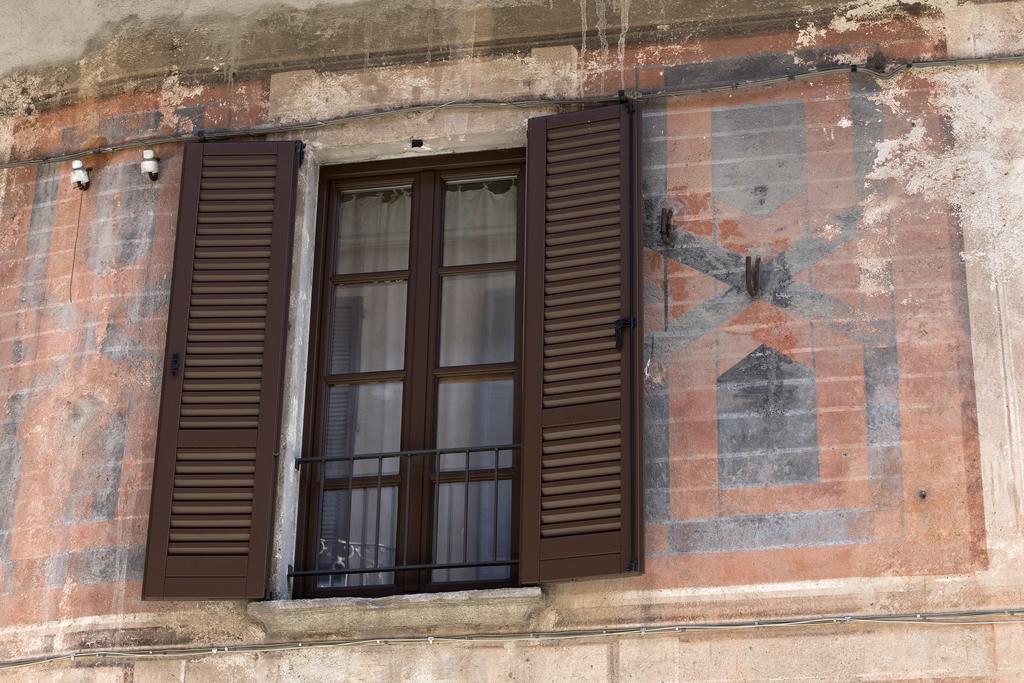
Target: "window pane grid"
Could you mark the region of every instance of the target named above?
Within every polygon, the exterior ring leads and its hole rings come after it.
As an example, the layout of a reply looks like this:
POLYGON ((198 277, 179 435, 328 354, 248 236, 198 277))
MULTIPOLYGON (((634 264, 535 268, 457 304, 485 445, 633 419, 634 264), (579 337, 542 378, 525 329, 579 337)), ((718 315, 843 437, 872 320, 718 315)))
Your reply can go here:
POLYGON ((504 270, 491 273, 449 275, 441 277, 440 346, 439 365, 446 366, 487 364, 515 361, 515 313, 517 270, 504 270))
POLYGON ((408 268, 412 203, 412 188, 408 185, 403 186, 343 191, 338 198, 338 234, 335 254, 336 274, 399 270, 408 268))
MULTIPOLYGON (((330 386, 327 394, 323 451, 327 457, 349 456, 362 454, 400 451, 400 433, 393 428, 394 424, 401 424, 404 388, 402 382, 388 382, 330 386)), ((372 461, 357 459, 350 464, 343 461, 327 462, 324 477, 333 478, 353 472, 358 476, 367 474, 372 461)), ((386 469, 386 474, 392 474, 396 464, 391 462, 386 469)))
POLYGON ((371 371, 396 370, 404 368, 406 319, 407 283, 403 281, 378 283, 343 285, 334 285, 331 320, 329 373, 336 374, 371 371))
POLYGON ((446 183, 444 204, 443 249, 442 266, 465 264, 515 260, 516 255, 516 209, 518 198, 516 177, 507 175, 492 178, 459 180, 446 183))
POLYGON ((517 174, 444 182, 439 174, 424 171, 408 185, 342 191, 337 195, 331 267, 326 275, 330 300, 320 381, 325 391, 320 432, 324 450, 310 459, 329 458, 316 468, 321 494, 312 569, 336 572, 315 577, 310 586, 330 592, 404 592, 434 584, 509 581, 515 566, 511 521, 516 451, 499 445, 513 443, 515 411, 511 405, 518 392, 520 248, 519 181, 517 174), (437 422, 443 385, 501 386, 500 397, 462 396, 462 411, 475 400, 479 409, 461 435, 437 422), (418 456, 407 448, 472 449, 498 444, 496 451, 418 456), (390 406, 354 397, 386 386, 398 387, 390 406), (417 522, 414 512, 426 504, 436 509, 417 522), (424 381, 437 389, 420 399, 424 381), (433 241, 434 259, 424 259, 433 241), (423 217, 441 217, 431 226, 423 217), (404 228, 395 216, 408 216, 404 228), (330 395, 336 405, 331 419, 330 395))

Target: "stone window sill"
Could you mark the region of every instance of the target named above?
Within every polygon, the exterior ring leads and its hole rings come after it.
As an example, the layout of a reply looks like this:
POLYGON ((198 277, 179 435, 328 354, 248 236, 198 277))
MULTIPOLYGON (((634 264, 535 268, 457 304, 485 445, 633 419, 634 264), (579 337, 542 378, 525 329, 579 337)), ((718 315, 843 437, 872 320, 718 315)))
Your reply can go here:
POLYGON ((299 640, 319 637, 366 638, 420 635, 439 635, 527 630, 534 616, 544 605, 543 593, 540 587, 513 588, 402 595, 378 598, 332 598, 252 602, 247 605, 248 616, 262 626, 275 639, 299 640))

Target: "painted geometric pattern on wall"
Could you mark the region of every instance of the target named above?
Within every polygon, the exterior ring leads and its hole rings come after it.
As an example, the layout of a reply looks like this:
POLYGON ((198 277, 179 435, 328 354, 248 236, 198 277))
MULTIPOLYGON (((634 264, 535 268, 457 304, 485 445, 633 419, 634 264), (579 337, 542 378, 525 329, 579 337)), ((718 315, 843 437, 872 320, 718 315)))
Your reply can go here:
POLYGON ((665 196, 657 201, 655 179, 648 179, 646 248, 662 255, 662 273, 646 273, 648 298, 662 300, 660 327, 646 319, 648 356, 660 368, 663 392, 648 377, 647 418, 647 515, 667 531, 651 553, 677 555, 842 546, 902 535, 904 526, 898 353, 891 264, 885 259, 886 229, 865 228, 863 198, 884 123, 871 84, 852 80, 839 106, 800 95, 752 97, 726 106, 671 106, 648 117, 647 165, 664 168, 665 196), (761 257, 760 293, 752 298, 745 287, 745 257, 761 257), (663 243, 656 226, 661 206, 674 206, 676 227, 670 244, 663 243), (832 140, 823 139, 819 125, 827 113, 832 140), (863 271, 864 255, 873 254, 870 274, 863 271))
POLYGON ((646 584, 653 586, 707 586, 864 576, 955 573, 983 567, 986 561, 979 450, 962 234, 955 214, 945 202, 916 195, 905 178, 878 172, 880 144, 916 133, 923 149, 936 152, 949 142, 948 128, 932 104, 934 94, 923 81, 904 95, 897 113, 888 105, 877 81, 861 73, 785 83, 792 54, 752 55, 642 72, 645 86, 727 88, 644 105, 644 263, 646 584), (761 257, 760 292, 751 298, 745 283, 745 258, 761 257), (752 74, 780 76, 780 82, 764 88, 731 88, 752 74), (670 236, 663 242, 660 217, 665 207, 674 211, 670 236))

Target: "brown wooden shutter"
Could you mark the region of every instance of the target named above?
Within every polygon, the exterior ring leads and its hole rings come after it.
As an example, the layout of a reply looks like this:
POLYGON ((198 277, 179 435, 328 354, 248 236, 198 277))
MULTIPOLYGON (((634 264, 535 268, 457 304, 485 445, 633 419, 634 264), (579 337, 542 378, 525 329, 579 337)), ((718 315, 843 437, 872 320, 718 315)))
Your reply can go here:
POLYGON ((520 580, 525 583, 639 571, 642 558, 640 373, 639 322, 639 254, 638 115, 631 103, 533 119, 529 123, 527 171, 526 326, 525 330, 520 580))
POLYGON ((288 319, 288 290, 299 142, 219 142, 187 144, 184 154, 168 332, 143 593, 144 599, 169 598, 223 599, 264 597, 271 543, 276 451, 278 447, 285 338, 288 319))

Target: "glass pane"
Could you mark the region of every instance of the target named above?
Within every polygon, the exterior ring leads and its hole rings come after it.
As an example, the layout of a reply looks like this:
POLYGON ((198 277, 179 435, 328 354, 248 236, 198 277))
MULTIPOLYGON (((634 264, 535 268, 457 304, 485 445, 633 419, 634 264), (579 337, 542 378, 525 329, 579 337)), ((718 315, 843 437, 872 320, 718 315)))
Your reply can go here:
MULTIPOLYGON (((397 489, 393 487, 353 489, 353 491, 335 490, 325 492, 320 528, 317 568, 321 570, 343 570, 394 566, 397 523, 397 489)), ((393 584, 394 572, 370 572, 364 573, 318 576, 318 586, 324 588, 369 586, 393 584)))
POLYGON ((447 276, 443 279, 441 320, 440 363, 444 366, 509 362, 514 360, 515 294, 515 272, 496 272, 470 275, 447 276))
MULTIPOLYGON (((510 559, 511 513, 511 480, 471 482, 468 488, 462 483, 443 484, 438 487, 437 518, 435 533, 435 562, 439 564, 501 561, 510 559)), ((441 582, 503 579, 509 577, 509 565, 498 566, 432 570, 432 580, 441 582)))
POLYGON ((444 266, 454 265, 511 261, 516 260, 516 231, 517 193, 515 178, 505 177, 491 179, 451 182, 447 184, 444 212, 444 266))
MULTIPOLYGON (((403 384, 399 382, 335 386, 328 388, 325 445, 324 457, 338 457, 348 455, 387 453, 399 451, 401 447, 403 384)), ((398 458, 356 460, 353 476, 377 476, 379 467, 383 475, 396 473, 398 469, 398 458)), ((327 462, 327 477, 332 478, 348 478, 349 470, 346 461, 327 462)))
POLYGON ((336 254, 337 273, 341 274, 395 270, 403 270, 408 267, 411 206, 411 186, 343 192, 339 198, 337 215, 339 221, 336 254))
POLYGON ((405 352, 406 310, 407 284, 403 281, 382 283, 336 286, 334 292, 333 309, 331 313, 330 374, 403 369, 405 352))
MULTIPOLYGON (((512 444, 513 426, 514 385, 511 379, 449 382, 441 383, 438 388, 437 431, 437 443, 439 449, 512 444)), ((441 456, 441 468, 446 471, 463 470, 466 466, 465 453, 448 453, 441 456)), ((491 469, 495 468, 494 451, 471 453, 470 467, 474 469, 491 469)), ((513 464, 510 451, 501 451, 497 467, 509 467, 513 464)))

